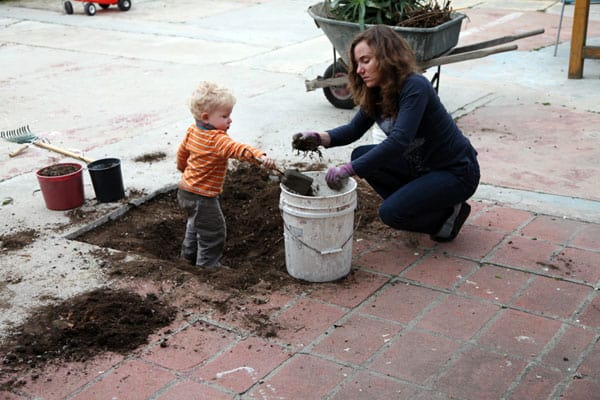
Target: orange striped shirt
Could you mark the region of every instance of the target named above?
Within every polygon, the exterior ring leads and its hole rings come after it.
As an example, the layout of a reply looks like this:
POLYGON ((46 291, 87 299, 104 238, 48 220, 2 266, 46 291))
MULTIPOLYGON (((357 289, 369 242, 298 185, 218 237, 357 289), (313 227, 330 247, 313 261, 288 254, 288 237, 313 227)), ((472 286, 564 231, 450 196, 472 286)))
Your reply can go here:
POLYGON ((183 172, 182 178, 179 184, 179 188, 193 193, 208 197, 215 197, 222 193, 224 182, 228 167, 229 158, 260 164, 256 159, 266 153, 250 146, 235 141, 223 130, 204 130, 192 124, 187 130, 184 138, 178 149, 177 156, 177 169, 183 172))

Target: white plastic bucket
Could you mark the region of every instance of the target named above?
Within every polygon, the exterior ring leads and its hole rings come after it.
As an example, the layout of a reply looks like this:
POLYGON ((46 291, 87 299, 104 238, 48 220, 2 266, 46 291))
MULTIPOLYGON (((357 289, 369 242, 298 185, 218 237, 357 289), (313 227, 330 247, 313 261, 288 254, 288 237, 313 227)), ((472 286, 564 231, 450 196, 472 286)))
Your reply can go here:
POLYGON ((356 191, 357 183, 351 177, 340 191, 334 191, 327 186, 324 171, 304 172, 314 179, 312 187, 314 196, 303 196, 289 190, 285 185, 281 183, 280 208, 284 225, 284 232, 286 267, 289 274, 298 279, 313 282, 326 282, 342 278, 350 272, 352 255, 352 242, 354 219, 354 213, 357 203, 356 191))

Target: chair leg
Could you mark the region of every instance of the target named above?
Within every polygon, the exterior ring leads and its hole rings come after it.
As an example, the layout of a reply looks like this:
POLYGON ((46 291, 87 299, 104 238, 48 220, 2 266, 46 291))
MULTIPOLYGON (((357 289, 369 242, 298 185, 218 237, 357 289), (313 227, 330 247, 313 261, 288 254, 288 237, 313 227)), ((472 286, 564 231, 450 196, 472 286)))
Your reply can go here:
POLYGON ((567 1, 563 0, 561 10, 559 22, 558 26, 556 39, 555 43, 554 56, 558 55, 557 54, 557 49, 559 42, 560 35, 564 13, 564 9, 567 1))

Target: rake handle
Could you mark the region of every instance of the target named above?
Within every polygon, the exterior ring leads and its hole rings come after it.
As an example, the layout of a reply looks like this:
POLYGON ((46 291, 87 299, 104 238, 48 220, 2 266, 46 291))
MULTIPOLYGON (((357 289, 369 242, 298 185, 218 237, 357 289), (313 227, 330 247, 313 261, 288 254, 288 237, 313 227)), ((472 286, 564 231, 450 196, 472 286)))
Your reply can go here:
POLYGON ((23 146, 22 146, 16 150, 12 152, 9 153, 9 157, 15 157, 17 156, 26 150, 29 146, 30 145, 25 145, 23 146))
POLYGON ((33 143, 34 145, 57 153, 62 154, 69 157, 80 160, 88 164, 95 160, 85 157, 73 152, 57 147, 43 142, 37 141, 33 143))

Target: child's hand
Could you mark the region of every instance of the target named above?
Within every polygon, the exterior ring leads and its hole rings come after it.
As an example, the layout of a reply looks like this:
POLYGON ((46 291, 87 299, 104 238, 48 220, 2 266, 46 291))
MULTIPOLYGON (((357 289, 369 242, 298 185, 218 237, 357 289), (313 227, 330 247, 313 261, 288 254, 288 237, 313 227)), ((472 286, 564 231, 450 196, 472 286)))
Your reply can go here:
POLYGON ((269 157, 265 155, 264 155, 260 157, 259 156, 259 161, 260 161, 262 165, 269 169, 274 169, 276 166, 275 161, 269 157))

